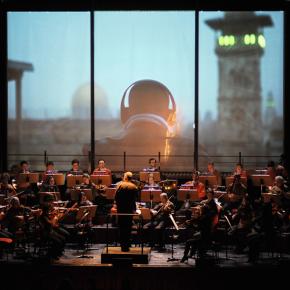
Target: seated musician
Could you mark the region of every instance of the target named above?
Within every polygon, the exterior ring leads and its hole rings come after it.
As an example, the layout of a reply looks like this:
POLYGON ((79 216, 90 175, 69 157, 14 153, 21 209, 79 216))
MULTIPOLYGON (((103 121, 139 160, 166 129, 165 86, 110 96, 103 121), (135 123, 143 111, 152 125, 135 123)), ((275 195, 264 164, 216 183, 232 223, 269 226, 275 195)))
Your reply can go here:
POLYGON ((30 170, 29 165, 27 161, 24 160, 20 162, 20 168, 19 173, 30 173, 30 170))
POLYGON ((43 192, 59 192, 59 189, 55 182, 55 180, 53 176, 49 175, 44 182, 41 187, 40 191, 43 192))
POLYGON ((52 161, 48 161, 46 164, 46 168, 45 172, 46 176, 48 174, 55 174, 59 172, 55 169, 54 162, 52 161))
MULTIPOLYGON (((164 229, 169 226, 172 225, 172 221, 170 219, 169 215, 174 213, 174 205, 168 198, 168 197, 166 193, 161 193, 160 196, 160 200, 161 202, 154 207, 151 211, 151 221, 148 223, 144 225, 144 229, 152 229, 150 230, 156 229, 159 231, 156 233, 158 236, 159 245, 160 249, 164 248, 164 229)), ((154 246, 153 239, 153 237, 151 237, 151 246, 154 246)))
POLYGON ((241 175, 237 174, 236 174, 232 183, 230 184, 229 185, 227 189, 227 195, 225 199, 226 203, 224 206, 224 210, 228 210, 237 209, 239 206, 244 196, 246 196, 247 192, 247 188, 241 181, 241 175))
POLYGON ((150 188, 155 187, 160 188, 159 184, 154 181, 154 175, 151 173, 149 173, 148 176, 148 180, 144 187, 146 188, 150 188))
POLYGON ((243 168, 243 165, 241 163, 237 163, 234 170, 233 175, 233 176, 238 175, 242 176, 240 177, 245 177, 245 178, 247 177, 247 173, 246 172, 243 168))
POLYGON ((278 197, 274 200, 276 200, 275 205, 278 208, 276 209, 281 208, 285 210, 290 213, 290 196, 289 189, 285 183, 285 179, 281 176, 276 176, 274 186, 271 188, 270 193, 275 195, 278 197))
POLYGON ((7 198, 12 196, 16 194, 16 191, 13 185, 11 184, 10 183, 10 175, 8 173, 4 173, 1 175, 0 188, 0 194, 5 196, 7 198))
POLYGON ((214 162, 208 162, 207 167, 207 169, 203 174, 210 176, 216 176, 218 185, 221 185, 221 176, 219 172, 215 167, 214 162))
POLYGON ((215 218, 218 213, 217 205, 214 199, 214 191, 210 188, 206 191, 207 199, 202 201, 199 206, 199 215, 193 215, 191 221, 188 222, 195 225, 196 228, 192 239, 187 240, 183 256, 180 262, 184 262, 198 250, 199 258, 203 258, 207 251, 210 245, 212 240, 213 228, 215 218), (190 256, 188 255, 190 251, 190 256))
POLYGON ((76 175, 82 175, 83 173, 82 169, 81 171, 80 168, 80 163, 78 159, 73 159, 71 163, 72 165, 72 169, 71 167, 70 171, 67 172, 67 176, 76 175))
POLYGON ((98 165, 94 170, 92 174, 93 175, 105 174, 106 175, 111 175, 111 170, 107 168, 106 169, 105 161, 104 159, 100 159, 99 161, 98 159, 98 165))
POLYGON ((195 190, 196 188, 198 195, 199 199, 201 200, 205 198, 206 197, 205 186, 202 182, 199 181, 199 177, 200 173, 199 171, 194 171, 192 176, 192 180, 185 183, 187 185, 192 185, 195 190))
POLYGON ((287 169, 283 166, 279 164, 276 168, 276 176, 282 176, 284 179, 285 183, 289 188, 290 184, 289 177, 287 169))
POLYGON ((87 198, 86 194, 84 192, 80 192, 79 196, 79 200, 78 205, 81 206, 90 206, 94 204, 89 200, 87 198))
POLYGON ((149 161, 149 166, 143 169, 143 171, 148 172, 155 172, 159 171, 157 165, 157 160, 154 158, 150 158, 149 161))
POLYGON ((39 210, 33 210, 27 207, 25 207, 21 205, 18 197, 14 196, 13 196, 10 201, 9 208, 6 213, 4 221, 7 227, 9 232, 14 236, 19 229, 23 229, 24 226, 26 222, 26 218, 31 214, 35 214, 39 213, 39 210))
POLYGON ((47 241, 51 242, 51 246, 48 252, 48 258, 52 258, 55 259, 59 258, 62 254, 64 249, 66 238, 70 235, 58 222, 60 217, 55 210, 53 203, 54 199, 53 195, 46 195, 44 198, 44 202, 42 206, 42 212, 39 219, 41 231, 41 238, 43 241, 47 241))

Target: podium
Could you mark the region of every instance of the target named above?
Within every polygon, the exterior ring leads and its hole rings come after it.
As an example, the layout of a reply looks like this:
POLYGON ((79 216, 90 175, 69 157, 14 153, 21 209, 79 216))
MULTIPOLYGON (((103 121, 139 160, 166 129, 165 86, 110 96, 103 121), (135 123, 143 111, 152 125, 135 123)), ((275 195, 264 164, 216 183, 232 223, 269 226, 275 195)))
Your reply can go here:
POLYGON ((68 176, 67 177, 67 187, 70 188, 71 188, 82 183, 82 180, 83 176, 81 175, 70 175, 68 176))
POLYGON ((218 183, 217 177, 213 175, 200 175, 199 177, 199 181, 203 183, 206 187, 212 187, 210 188, 217 187, 218 183))
MULTIPOLYGON (((226 179, 226 187, 228 187, 232 182, 233 184, 234 176, 227 176, 226 179)), ((247 178, 245 177, 240 177, 240 179, 241 183, 243 183, 246 187, 247 185, 247 178)))
POLYGON ((100 174, 96 175, 91 175, 90 178, 91 176, 91 181, 96 184, 100 184, 104 185, 109 186, 112 184, 112 176, 107 174, 100 174))
POLYGON ((177 200, 182 201, 188 200, 193 201, 200 201, 200 199, 199 197, 196 189, 178 189, 177 192, 177 200))
POLYGON ((52 176, 54 178, 56 185, 60 186, 63 185, 64 185, 65 181, 65 175, 61 173, 56 173, 52 174, 44 174, 44 180, 46 180, 48 176, 52 176))
POLYGON ((159 182, 160 180, 160 172, 146 172, 142 171, 138 173, 140 174, 139 175, 140 181, 147 182, 148 182, 148 180, 149 174, 153 175, 153 178, 155 182, 159 182))

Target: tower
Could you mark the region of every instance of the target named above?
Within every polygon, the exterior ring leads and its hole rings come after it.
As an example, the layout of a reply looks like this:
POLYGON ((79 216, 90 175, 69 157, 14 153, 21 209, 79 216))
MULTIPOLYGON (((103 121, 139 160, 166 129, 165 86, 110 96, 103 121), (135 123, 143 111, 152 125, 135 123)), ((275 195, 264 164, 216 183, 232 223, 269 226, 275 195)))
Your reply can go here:
POLYGON ((260 62, 266 45, 266 41, 262 31, 264 27, 273 25, 271 17, 267 15, 257 15, 253 12, 225 12, 224 17, 207 20, 206 24, 216 31, 218 31, 215 51, 218 58, 218 67, 219 79, 218 98, 217 147, 217 154, 222 155, 237 155, 239 151, 244 155, 255 155, 260 154, 263 142, 262 133, 262 117, 261 108, 262 102, 261 97, 260 62))

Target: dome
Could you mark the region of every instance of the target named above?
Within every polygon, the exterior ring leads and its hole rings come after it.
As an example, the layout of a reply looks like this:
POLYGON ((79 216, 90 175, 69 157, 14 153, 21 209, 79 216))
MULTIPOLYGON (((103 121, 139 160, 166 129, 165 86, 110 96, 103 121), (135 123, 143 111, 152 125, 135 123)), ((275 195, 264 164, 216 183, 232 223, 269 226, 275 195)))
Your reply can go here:
MULTIPOLYGON (((75 119, 90 119, 90 98, 91 88, 90 83, 86 83, 88 84, 83 85, 77 89, 73 96, 72 105, 72 117, 75 119)), ((111 118, 111 114, 110 110, 107 96, 105 92, 99 85, 95 84, 94 86, 95 102, 95 119, 106 119, 111 118)))

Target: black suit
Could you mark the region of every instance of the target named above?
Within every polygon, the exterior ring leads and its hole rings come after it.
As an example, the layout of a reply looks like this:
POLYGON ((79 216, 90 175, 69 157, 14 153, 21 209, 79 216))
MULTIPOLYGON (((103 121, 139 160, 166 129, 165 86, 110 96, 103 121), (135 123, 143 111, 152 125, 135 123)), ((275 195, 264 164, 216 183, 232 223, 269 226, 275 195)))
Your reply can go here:
MULTIPOLYGON (((128 182, 124 181, 118 187, 116 192, 115 199, 117 206, 117 213, 126 213, 133 214, 136 210, 136 200, 138 191, 136 186, 132 182, 128 182)), ((128 251, 130 246, 131 229, 132 223, 132 216, 118 216, 118 222, 120 230, 120 240, 122 251, 128 251)))

